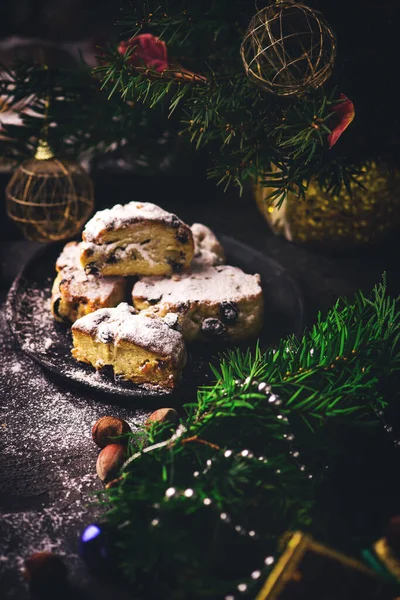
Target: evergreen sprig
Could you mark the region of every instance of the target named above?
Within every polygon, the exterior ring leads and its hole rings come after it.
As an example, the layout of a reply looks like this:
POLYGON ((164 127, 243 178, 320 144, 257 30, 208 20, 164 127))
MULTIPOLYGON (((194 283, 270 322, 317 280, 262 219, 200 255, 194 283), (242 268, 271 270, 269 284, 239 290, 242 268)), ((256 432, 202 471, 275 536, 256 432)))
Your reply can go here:
POLYGON ((34 155, 38 142, 44 135, 45 119, 48 125, 46 136, 51 147, 57 156, 79 159, 95 160, 122 148, 126 156, 133 155, 135 160, 150 159, 156 164, 161 162, 165 155, 165 142, 172 138, 172 124, 167 121, 160 107, 148 111, 142 103, 126 102, 116 95, 109 98, 109 90, 102 90, 100 80, 93 76, 91 69, 83 62, 75 68, 55 69, 42 64, 17 63, 11 68, 2 67, 0 78, 0 96, 4 98, 8 108, 15 111, 22 123, 16 124, 2 122, 2 115, 0 111, 0 154, 5 160, 15 164, 34 155))
POLYGON ((171 62, 205 76, 208 81, 177 79, 174 75, 176 67, 161 74, 149 69, 145 71, 131 67, 129 53, 123 56, 112 46, 100 51, 100 63, 93 75, 86 65, 71 69, 50 69, 42 65, 16 65, 11 69, 2 69, 0 93, 8 103, 15 106, 21 100, 34 114, 20 114, 24 127, 3 125, 4 132, 0 139, 0 150, 6 159, 15 161, 32 155, 43 128, 44 105, 49 96, 50 141, 57 153, 77 156, 90 152, 98 155, 128 144, 139 154, 157 152, 157 140, 170 118, 182 137, 209 154, 213 163, 208 174, 226 188, 232 184, 242 190, 246 181, 257 181, 270 188, 270 196, 280 205, 289 192, 303 195, 311 178, 315 177, 323 189, 339 193, 342 185, 348 187, 351 180, 356 177, 366 157, 351 158, 346 154, 328 150, 327 138, 330 132, 331 114, 338 97, 334 83, 295 99, 283 100, 265 92, 247 78, 239 54, 240 44, 255 7, 244 0, 230 2, 226 0, 194 2, 151 0, 131 5, 125 13, 124 25, 125 33, 134 36, 143 31, 150 31, 166 41, 171 62))
MULTIPOLYGON (((174 80, 172 74, 167 71, 162 75, 150 71, 146 74, 137 71, 129 64, 129 54, 122 57, 116 52, 108 56, 109 64, 98 67, 96 71, 102 78, 104 86, 109 87, 111 96, 119 91, 123 99, 142 103, 152 109, 160 103, 166 104, 169 115, 180 107, 180 131, 197 149, 206 148, 214 159, 214 165, 208 173, 226 188, 232 184, 242 190, 244 182, 250 180, 257 181, 272 188, 271 196, 282 202, 288 192, 298 193, 314 175, 325 189, 330 188, 339 191, 344 178, 337 179, 337 169, 329 179, 329 164, 332 159, 329 155, 327 140, 330 130, 328 126, 335 100, 333 91, 328 97, 324 91, 311 91, 307 96, 285 104, 256 87, 245 75, 241 66, 237 64, 221 73, 216 71, 207 64, 202 72, 208 82, 184 82, 174 80)), ((342 160, 342 168, 356 174, 356 167, 342 160)))
MULTIPOLYGON (((112 487, 102 496, 118 562, 134 589, 133 597, 162 598, 223 598, 242 582, 253 599, 258 583, 249 574, 258 568, 265 576, 271 561, 264 562, 265 557, 274 552, 277 539, 285 530, 297 527, 319 530, 313 519, 313 510, 325 478, 325 468, 341 451, 341 426, 369 428, 378 423, 376 408, 384 409, 389 400, 394 401, 400 367, 400 317, 398 301, 387 294, 385 281, 375 287, 369 299, 359 292, 353 302, 339 300, 325 318, 320 315, 314 327, 299 340, 290 335, 273 348, 229 352, 214 370, 216 384, 199 389, 197 402, 185 405, 186 416, 173 438, 171 425, 153 425, 132 436, 135 454, 126 463, 118 486, 112 487), (327 449, 323 440, 326 432, 333 432, 337 443, 327 449)), ((324 526, 329 527, 329 511, 324 526)))
POLYGON ((146 106, 153 107, 163 101, 172 112, 180 105, 180 132, 198 148, 206 147, 215 163, 208 173, 226 188, 233 184, 241 190, 247 180, 257 181, 270 188, 270 196, 279 206, 290 191, 303 196, 311 178, 316 178, 322 189, 339 193, 343 185, 349 190, 350 181, 357 178, 361 164, 370 157, 350 158, 346 152, 329 151, 327 139, 331 131, 333 108, 339 97, 334 79, 324 87, 297 98, 283 100, 265 92, 248 79, 241 63, 239 52, 241 42, 254 11, 254 6, 242 0, 232 2, 207 0, 196 2, 150 0, 144 3, 129 4, 122 24, 131 38, 143 31, 149 31, 160 37, 166 42, 171 59, 206 77, 208 82, 193 82, 189 84, 174 80, 168 72, 161 74, 149 70, 145 76, 130 65, 130 55, 121 56, 118 52, 110 53, 106 63, 96 69, 106 85, 112 85, 111 93, 119 93, 125 98, 142 101, 146 106))
MULTIPOLYGON (((212 163, 208 173, 225 188, 233 184, 241 190, 247 182, 257 181, 268 188, 271 199, 279 205, 291 191, 303 197, 311 179, 315 179, 323 190, 338 194, 344 186, 349 192, 351 183, 358 180, 361 166, 377 158, 387 161, 398 153, 398 139, 394 108, 386 115, 386 98, 378 109, 376 95, 363 92, 355 99, 357 119, 333 149, 328 149, 328 136, 333 123, 332 112, 340 94, 350 88, 356 71, 368 72, 373 61, 372 72, 384 66, 374 56, 376 48, 368 42, 368 52, 360 46, 357 53, 348 39, 338 39, 340 51, 333 74, 323 87, 298 98, 282 99, 267 93, 247 78, 240 57, 240 45, 256 7, 246 0, 200 0, 189 3, 185 0, 148 0, 139 3, 126 0, 120 24, 123 37, 133 37, 142 32, 151 32, 166 42, 171 63, 207 77, 207 81, 177 79, 174 75, 175 66, 162 74, 133 68, 128 55, 122 56, 113 45, 99 52, 99 65, 93 75, 87 67, 68 69, 48 69, 45 73, 40 65, 16 65, 9 72, 2 67, 0 92, 6 102, 12 102, 16 96, 34 111, 34 115, 21 114, 23 127, 2 126, 0 150, 3 157, 16 161, 33 154, 42 126, 44 102, 50 91, 51 140, 58 154, 81 156, 83 152, 100 155, 120 147, 138 156, 155 154, 156 162, 160 148, 156 141, 167 127, 168 116, 172 121, 172 129, 198 148, 207 152, 212 163)), ((330 13, 331 9, 319 0, 309 0, 310 7, 330 13)))

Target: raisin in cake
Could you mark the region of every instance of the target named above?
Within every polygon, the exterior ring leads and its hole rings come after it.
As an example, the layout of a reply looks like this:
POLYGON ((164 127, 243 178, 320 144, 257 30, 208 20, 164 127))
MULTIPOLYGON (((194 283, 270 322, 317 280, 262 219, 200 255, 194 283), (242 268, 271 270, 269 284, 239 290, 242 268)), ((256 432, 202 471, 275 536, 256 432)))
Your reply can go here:
POLYGON ((173 329, 161 318, 151 318, 143 314, 137 314, 134 308, 126 303, 121 303, 117 308, 101 309, 76 321, 71 328, 74 346, 72 353, 76 360, 88 363, 98 369, 108 366, 113 367, 114 375, 138 384, 152 384, 172 389, 179 379, 186 362, 186 351, 182 334, 173 329))
POLYGON ((263 296, 259 275, 248 275, 238 268, 230 266, 210 266, 194 265, 190 271, 175 275, 171 278, 147 277, 140 280, 133 286, 132 297, 134 306, 139 310, 144 310, 146 314, 154 314, 162 317, 168 313, 178 314, 181 331, 186 341, 200 340, 209 341, 223 340, 238 341, 253 337, 258 334, 262 326, 263 316, 263 296))
POLYGON ((81 262, 87 273, 98 275, 169 275, 187 268, 192 261, 194 250, 193 236, 190 228, 175 215, 167 212, 152 203, 131 202, 125 205, 116 205, 112 208, 98 212, 86 225, 83 234, 83 242, 81 256, 81 262))
POLYGON ((202 224, 198 223, 194 223, 191 227, 194 241, 194 258, 192 264, 194 265, 198 264, 209 265, 220 265, 225 263, 225 254, 222 246, 213 232, 209 228, 202 224))
POLYGON ((56 263, 57 276, 53 284, 51 300, 51 312, 56 320, 62 322, 73 322, 77 319, 100 308, 114 307, 126 299, 127 289, 127 283, 125 279, 120 277, 96 277, 92 275, 87 275, 80 264, 80 245, 76 242, 70 242, 65 246, 56 263))

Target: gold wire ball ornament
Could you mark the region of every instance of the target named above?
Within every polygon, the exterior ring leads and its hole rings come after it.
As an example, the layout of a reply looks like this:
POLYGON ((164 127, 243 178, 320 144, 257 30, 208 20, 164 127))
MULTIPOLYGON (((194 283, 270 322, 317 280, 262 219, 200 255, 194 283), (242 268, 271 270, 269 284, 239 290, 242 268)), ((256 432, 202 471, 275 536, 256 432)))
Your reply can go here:
POLYGON ((325 83, 332 71, 336 55, 336 40, 333 31, 322 15, 303 4, 288 0, 279 1, 262 9, 251 20, 241 46, 241 56, 248 77, 267 91, 279 96, 290 96, 299 95, 311 88, 317 88, 325 83))
POLYGON ((19 166, 12 177, 6 189, 6 196, 7 214, 22 230, 26 238, 38 242, 49 242, 69 239, 76 235, 81 229, 91 214, 94 208, 94 193, 92 180, 86 172, 78 163, 71 161, 62 161, 56 158, 45 141, 41 141, 39 145, 34 158, 26 161, 19 166))
POLYGON ((284 236, 289 241, 330 249, 346 249, 364 244, 376 242, 383 238, 388 232, 399 227, 400 223, 400 171, 391 171, 384 165, 371 162, 361 169, 361 174, 357 179, 361 186, 354 182, 350 182, 351 196, 346 189, 337 196, 321 190, 317 182, 312 180, 307 190, 305 200, 290 192, 281 207, 277 208, 268 197, 272 189, 256 184, 255 193, 257 205, 275 234, 284 236))

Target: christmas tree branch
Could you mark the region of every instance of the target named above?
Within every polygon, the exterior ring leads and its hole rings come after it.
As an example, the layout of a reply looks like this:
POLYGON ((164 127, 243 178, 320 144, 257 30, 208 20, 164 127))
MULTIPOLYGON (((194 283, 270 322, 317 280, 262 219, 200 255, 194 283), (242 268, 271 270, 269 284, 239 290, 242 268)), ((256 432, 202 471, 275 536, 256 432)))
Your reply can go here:
POLYGON ((246 181, 257 181, 268 187, 271 199, 279 205, 290 192, 303 196, 311 179, 316 178, 322 189, 338 193, 354 179, 368 156, 351 157, 346 153, 328 149, 335 106, 341 101, 334 85, 309 91, 306 95, 284 100, 267 93, 248 79, 240 59, 239 48, 254 8, 242 0, 195 3, 189 6, 183 0, 159 1, 130 5, 124 15, 125 35, 134 36, 148 30, 166 42, 170 66, 162 72, 132 64, 131 50, 124 53, 110 46, 99 53, 99 64, 93 75, 85 65, 73 70, 47 69, 41 65, 16 65, 8 73, 3 69, 0 92, 11 105, 23 102, 30 113, 18 110, 23 127, 3 124, 0 146, 3 156, 14 161, 32 155, 40 133, 44 98, 50 94, 50 141, 56 153, 78 155, 90 152, 98 155, 128 144, 134 148, 146 146, 146 150, 157 152, 156 140, 169 115, 182 138, 207 151, 213 162, 208 174, 226 188, 232 184, 242 190, 246 181))
POLYGON ((280 205, 290 191, 302 197, 312 177, 316 177, 322 189, 339 193, 343 185, 349 190, 349 181, 357 176, 360 166, 368 157, 358 157, 356 162, 344 153, 330 152, 328 142, 336 103, 340 102, 339 95, 334 86, 320 89, 290 100, 283 100, 267 93, 249 80, 240 61, 239 48, 254 8, 242 0, 213 2, 209 0, 188 6, 184 1, 163 2, 158 0, 137 5, 128 5, 121 24, 131 39, 144 31, 152 32, 166 43, 172 64, 176 61, 205 76, 206 81, 183 88, 180 81, 171 82, 169 70, 160 73, 147 69, 147 79, 132 65, 130 53, 111 52, 98 72, 105 83, 113 82, 112 93, 120 93, 124 98, 139 99, 149 106, 154 106, 161 101, 169 103, 170 111, 180 104, 183 109, 180 117, 181 134, 198 148, 207 147, 215 163, 208 173, 226 188, 235 184, 241 191, 246 180, 255 180, 268 187, 271 200, 280 205))
POLYGON ((375 287, 369 299, 359 292, 353 303, 340 299, 324 319, 320 314, 314 327, 299 340, 290 335, 273 349, 229 352, 215 370, 216 384, 199 389, 197 402, 185 405, 187 418, 170 442, 159 443, 173 432, 171 424, 155 425, 132 438, 139 449, 125 464, 120 484, 107 490, 109 509, 106 515, 107 523, 115 536, 118 556, 128 578, 156 597, 173 598, 185 597, 204 598, 230 592, 246 576, 246 587, 254 597, 254 584, 249 575, 250 566, 262 564, 267 553, 272 553, 278 536, 290 527, 312 527, 312 510, 324 478, 324 470, 319 465, 333 459, 341 443, 329 449, 321 446, 321 432, 334 422, 357 426, 378 424, 375 407, 384 408, 396 389, 400 364, 400 319, 398 299, 389 297, 384 282, 375 287), (155 577, 158 590, 151 588, 155 577))
POLYGON ((99 78, 93 77, 90 67, 82 63, 79 68, 69 69, 48 69, 46 65, 18 63, 11 69, 2 68, 0 79, 0 96, 4 97, 8 109, 14 111, 18 121, 14 124, 4 121, 0 112, 0 152, 6 160, 15 163, 33 156, 39 140, 43 133, 43 123, 46 103, 49 99, 48 114, 48 141, 54 152, 59 156, 68 157, 95 158, 122 148, 138 157, 150 155, 156 159, 158 153, 162 158, 165 151, 158 142, 167 131, 171 137, 172 125, 164 114, 161 106, 150 110, 141 103, 126 102, 115 94, 110 97, 110 88, 102 90, 99 78))

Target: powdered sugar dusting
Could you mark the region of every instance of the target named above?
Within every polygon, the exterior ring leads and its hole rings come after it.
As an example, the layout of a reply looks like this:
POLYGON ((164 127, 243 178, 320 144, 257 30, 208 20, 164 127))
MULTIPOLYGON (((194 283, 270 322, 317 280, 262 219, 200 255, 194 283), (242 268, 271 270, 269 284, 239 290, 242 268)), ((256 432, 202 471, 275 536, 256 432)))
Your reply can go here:
MULTIPOLYGON (((149 397, 157 397, 170 395, 170 391, 153 385, 135 384, 114 379, 112 374, 99 375, 91 366, 77 361, 71 356, 72 340, 70 329, 66 324, 60 324, 53 319, 50 310, 50 300, 52 279, 42 277, 38 282, 22 280, 16 287, 16 293, 11 292, 12 301, 8 308, 8 315, 12 328, 17 336, 23 350, 48 368, 67 379, 95 390, 113 395, 145 399, 149 397)), ((56 256, 53 261, 49 260, 48 273, 53 268, 56 256)))
POLYGON ((137 314, 134 308, 126 303, 121 303, 115 308, 107 308, 98 310, 77 320, 72 327, 72 331, 81 331, 93 336, 100 342, 113 342, 116 346, 122 341, 128 342, 149 350, 166 357, 179 357, 183 355, 185 346, 182 335, 168 326, 162 319, 148 317, 141 314, 137 314))
POLYGON ((85 298, 94 303, 99 302, 104 303, 108 301, 113 294, 125 288, 125 280, 120 277, 96 277, 93 275, 87 275, 82 268, 71 270, 66 270, 61 271, 65 293, 72 298, 76 298, 77 302, 81 298, 85 298))
POLYGON ((220 265, 225 263, 225 256, 224 249, 211 229, 200 223, 195 223, 191 226, 194 242, 194 255, 193 264, 214 265, 220 265))
POLYGON ((132 294, 134 298, 142 298, 152 300, 156 303, 163 302, 174 304, 185 302, 205 302, 209 303, 229 301, 239 302, 245 298, 250 298, 262 294, 259 275, 247 275, 239 268, 225 265, 219 266, 212 266, 194 265, 191 269, 179 275, 175 275, 171 278, 157 277, 144 277, 134 285, 132 294))
POLYGON ((101 243, 103 235, 108 231, 128 227, 138 221, 144 220, 160 221, 170 225, 179 226, 182 222, 177 216, 164 210, 160 207, 151 203, 131 202, 125 205, 117 204, 112 207, 98 212, 89 220, 84 229, 83 234, 83 240, 87 242, 101 243))
POLYGON ((68 242, 64 247, 60 255, 57 259, 56 264, 56 270, 59 271, 65 268, 76 268, 80 266, 80 261, 81 243, 75 242, 68 242))
MULTIPOLYGON (((59 279, 63 281, 63 293, 72 298, 78 301, 84 297, 94 304, 99 303, 106 303, 113 294, 120 292, 120 296, 124 293, 125 285, 125 280, 121 277, 96 277, 93 275, 86 274, 80 262, 80 256, 82 243, 70 242, 64 247, 62 252, 56 262, 56 269, 60 272, 59 279)), ((56 284, 55 294, 58 295, 59 291, 56 284)))
MULTIPOLYGON (((27 356, 17 350, 9 335, 4 315, 0 311, 0 344, 2 348, 2 360, 0 366, 0 500, 3 515, 0 520, 0 570, 7 585, 7 597, 21 599, 28 597, 19 572, 25 558, 34 552, 43 550, 54 551, 63 557, 70 570, 72 580, 78 575, 85 578, 85 567, 77 555, 77 542, 79 534, 87 524, 97 520, 99 516, 98 509, 94 507, 94 492, 103 488, 95 472, 98 449, 91 439, 91 428, 94 422, 103 415, 110 414, 126 419, 134 431, 142 423, 150 411, 113 405, 81 395, 54 382, 27 356)), ((3 589, 0 582, 0 596, 3 589)))
POLYGON ((31 289, 29 299, 31 304, 34 309, 32 313, 26 313, 24 316, 26 320, 33 318, 35 322, 35 329, 27 330, 27 332, 23 342, 23 350, 34 352, 40 348, 45 351, 49 348, 48 341, 47 328, 49 320, 50 310, 50 294, 48 289, 31 289), (47 342, 47 349, 44 344, 47 342))

